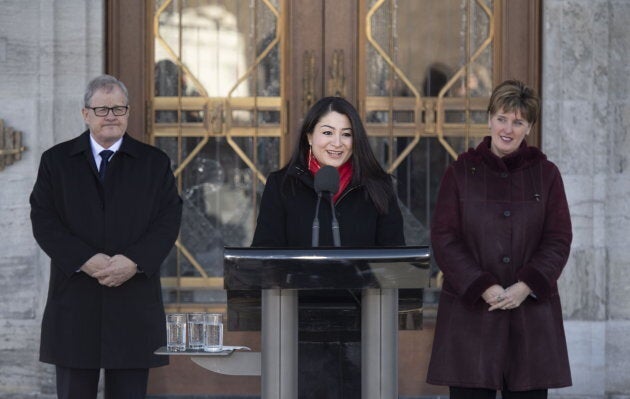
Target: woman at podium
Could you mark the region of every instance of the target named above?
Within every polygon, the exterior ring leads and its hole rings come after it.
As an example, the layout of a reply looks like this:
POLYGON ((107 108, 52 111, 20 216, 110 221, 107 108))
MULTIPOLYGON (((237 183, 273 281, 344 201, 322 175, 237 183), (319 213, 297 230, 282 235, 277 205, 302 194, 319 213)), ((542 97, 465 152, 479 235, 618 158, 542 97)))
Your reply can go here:
MULTIPOLYGON (((324 97, 314 104, 305 117, 297 144, 287 165, 269 175, 262 197, 252 246, 269 247, 353 246, 364 247, 404 245, 403 221, 390 176, 383 170, 371 149, 365 129, 355 108, 347 101, 339 97, 324 97), (337 170, 332 176, 326 172, 331 167, 337 170), (318 229, 313 228, 314 221, 320 225, 318 229)), ((361 398, 360 295, 350 290, 327 290, 300 292, 298 364, 299 368, 298 387, 300 399, 319 398, 361 398)))

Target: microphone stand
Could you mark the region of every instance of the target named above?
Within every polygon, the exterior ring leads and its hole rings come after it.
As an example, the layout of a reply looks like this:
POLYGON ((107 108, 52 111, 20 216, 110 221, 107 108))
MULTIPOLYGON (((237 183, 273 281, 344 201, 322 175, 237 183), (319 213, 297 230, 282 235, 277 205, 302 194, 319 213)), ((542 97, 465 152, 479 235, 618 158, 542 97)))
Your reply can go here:
POLYGON ((335 206, 334 208, 333 197, 333 193, 329 193, 330 195, 329 199, 330 199, 331 208, 332 220, 332 227, 333 243, 335 247, 339 247, 341 246, 340 239, 340 233, 338 221, 336 217, 335 206))
MULTIPOLYGON (((339 224, 336 215, 333 198, 334 194, 329 192, 330 196, 329 197, 331 206, 332 222, 332 227, 333 243, 335 247, 341 247, 340 238, 340 233, 339 224)), ((346 290, 354 300, 360 309, 361 304, 361 300, 356 296, 352 289, 346 289, 346 290)), ((361 272, 357 270, 358 274, 361 272)))
POLYGON ((320 228, 318 216, 322 194, 321 190, 318 194, 317 202, 316 206, 315 215, 312 226, 312 247, 318 247, 319 245, 319 226, 320 228))

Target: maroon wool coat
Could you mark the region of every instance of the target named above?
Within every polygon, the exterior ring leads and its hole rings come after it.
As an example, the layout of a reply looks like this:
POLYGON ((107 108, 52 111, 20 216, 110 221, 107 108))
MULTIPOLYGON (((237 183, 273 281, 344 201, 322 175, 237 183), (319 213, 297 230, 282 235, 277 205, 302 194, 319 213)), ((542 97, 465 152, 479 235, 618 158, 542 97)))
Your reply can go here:
POLYGON ((437 263, 445 277, 439 304, 435 337, 427 381, 432 384, 474 388, 507 389, 515 391, 564 387, 572 385, 557 282, 569 255, 572 236, 570 216, 562 180, 558 169, 536 148, 523 143, 515 153, 499 159, 490 150, 490 137, 486 137, 477 148, 461 155, 447 170, 442 180, 431 230, 432 250, 437 263), (517 309, 488 311, 489 305, 480 297, 485 290, 495 284, 507 287, 519 281, 526 283, 534 292, 517 309))

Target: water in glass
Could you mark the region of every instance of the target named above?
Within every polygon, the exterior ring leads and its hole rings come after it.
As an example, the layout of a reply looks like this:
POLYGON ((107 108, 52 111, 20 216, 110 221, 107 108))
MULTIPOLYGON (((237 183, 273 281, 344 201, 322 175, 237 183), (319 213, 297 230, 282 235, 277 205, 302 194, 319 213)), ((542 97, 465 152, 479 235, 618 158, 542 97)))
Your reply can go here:
POLYGON ((223 328, 222 319, 220 314, 206 314, 204 320, 205 327, 204 338, 204 345, 203 349, 207 352, 219 352, 223 350, 223 328))
POLYGON ((186 350, 186 319, 184 314, 169 314, 166 316, 167 340, 167 350, 178 352, 186 350))
POLYGON ((204 313, 188 313, 188 348, 194 350, 198 350, 203 349, 204 343, 204 328, 205 330, 204 322, 204 313))

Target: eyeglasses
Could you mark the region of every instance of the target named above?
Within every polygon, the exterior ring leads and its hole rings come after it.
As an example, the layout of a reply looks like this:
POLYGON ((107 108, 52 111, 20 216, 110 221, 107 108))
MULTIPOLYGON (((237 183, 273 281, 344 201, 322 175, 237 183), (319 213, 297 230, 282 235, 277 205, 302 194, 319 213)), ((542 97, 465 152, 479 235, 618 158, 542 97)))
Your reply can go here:
POLYGON ((127 114, 129 106, 102 107, 92 107, 86 106, 85 108, 93 110, 95 115, 100 117, 104 117, 108 115, 110 111, 116 116, 123 116, 127 114))

